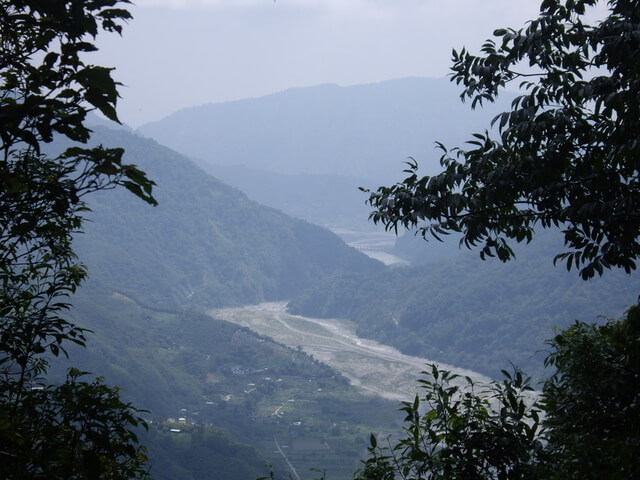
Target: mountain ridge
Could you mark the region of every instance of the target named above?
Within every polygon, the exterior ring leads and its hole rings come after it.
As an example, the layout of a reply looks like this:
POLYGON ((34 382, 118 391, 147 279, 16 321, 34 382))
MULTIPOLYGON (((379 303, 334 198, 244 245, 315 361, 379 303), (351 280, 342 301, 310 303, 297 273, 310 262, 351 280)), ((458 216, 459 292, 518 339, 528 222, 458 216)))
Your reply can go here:
POLYGON ((93 141, 125 147, 125 161, 136 164, 157 182, 154 194, 160 203, 155 208, 138 201, 125 191, 98 192, 89 201, 91 212, 83 234, 77 235, 74 241, 78 254, 88 266, 90 277, 115 291, 140 298, 157 308, 173 309, 199 305, 207 308, 289 298, 307 288, 320 278, 353 268, 371 272, 382 269, 382 265, 348 246, 328 230, 298 219, 293 219, 274 209, 260 205, 235 188, 222 183, 204 172, 192 161, 152 140, 135 136, 125 131, 96 128, 93 141))
POLYGON ((226 165, 243 164, 279 173, 342 174, 376 182, 392 180, 398 176, 407 157, 432 156, 435 141, 453 143, 465 141, 459 134, 467 135, 477 126, 482 127, 499 106, 490 106, 482 112, 474 111, 460 102, 458 88, 446 79, 410 77, 375 83, 341 87, 332 84, 292 89, 256 98, 208 104, 181 110, 160 120, 140 126, 137 130, 140 134, 153 138, 180 152, 205 162, 226 165))

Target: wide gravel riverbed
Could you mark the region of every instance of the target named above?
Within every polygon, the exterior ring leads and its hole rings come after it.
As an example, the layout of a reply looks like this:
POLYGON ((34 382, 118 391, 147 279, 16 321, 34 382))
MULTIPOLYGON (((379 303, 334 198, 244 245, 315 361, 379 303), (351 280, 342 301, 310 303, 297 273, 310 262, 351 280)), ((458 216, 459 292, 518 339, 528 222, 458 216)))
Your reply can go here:
MULTIPOLYGON (((250 306, 212 310, 208 313, 213 317, 226 320, 251 329, 256 332, 268 336, 281 343, 293 348, 301 347, 305 352, 336 369, 349 379, 353 385, 365 391, 377 394, 390 399, 409 401, 413 399, 417 391, 417 380, 424 377, 423 371, 431 369, 427 365, 433 362, 428 359, 404 355, 394 348, 356 335, 354 326, 350 322, 338 319, 317 319, 288 314, 286 310, 286 302, 270 302, 250 306)), ((488 381, 488 378, 478 373, 438 363, 440 368, 471 377, 475 381, 488 381)))

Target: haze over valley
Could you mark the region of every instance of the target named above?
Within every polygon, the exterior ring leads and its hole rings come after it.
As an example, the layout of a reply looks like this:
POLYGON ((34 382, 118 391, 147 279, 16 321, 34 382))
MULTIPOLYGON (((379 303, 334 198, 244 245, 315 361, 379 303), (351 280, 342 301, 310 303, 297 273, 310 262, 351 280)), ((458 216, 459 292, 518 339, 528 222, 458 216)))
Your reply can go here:
POLYGON ((637 460, 640 426, 640 273, 640 170, 638 42, 638 2, 506 1, 253 0, 23 1, 6 0, 0 8, 0 313, 0 478, 134 478, 143 480, 376 480, 420 478, 623 478, 640 470, 637 460))
POLYGON ((357 189, 366 176, 380 180, 402 164, 402 158, 385 159, 395 147, 407 153, 416 148, 428 163, 435 154, 415 123, 419 116, 411 97, 419 92, 426 127, 436 117, 441 128, 453 131, 458 121, 461 112, 441 106, 431 115, 429 95, 440 96, 439 88, 448 89, 447 80, 409 79, 358 87, 321 87, 286 91, 273 96, 185 110, 136 132, 96 125, 92 141, 124 147, 127 161, 137 164, 157 182, 157 208, 130 201, 127 191, 97 193, 91 200, 90 222, 75 240, 76 250, 90 270, 90 280, 77 296, 73 318, 94 332, 92 349, 72 351, 71 360, 121 386, 125 397, 148 411, 154 426, 147 438, 157 478, 199 478, 198 469, 222 468, 226 457, 206 457, 204 449, 187 461, 173 453, 209 442, 218 450, 240 452, 234 441, 248 446, 244 454, 256 459, 237 471, 242 479, 269 462, 286 475, 292 467, 300 474, 321 464, 334 478, 347 478, 359 465, 369 433, 397 433, 400 420, 393 403, 411 399, 422 372, 433 360, 479 380, 498 377, 511 361, 538 379, 545 377, 541 352, 554 327, 564 327, 577 318, 595 321, 600 314, 619 316, 632 301, 639 279, 614 271, 598 282, 598 288, 554 267, 548 254, 560 245, 555 232, 540 233, 529 247, 518 249, 516 262, 479 261, 477 252, 460 249, 456 238, 442 243, 385 232, 367 222, 366 195, 357 189), (298 118, 282 126, 283 119, 295 114, 297 104, 323 105, 324 116, 315 111, 311 125, 298 118), (355 105, 336 131, 332 113, 342 103, 376 106, 376 115, 355 105), (227 118, 247 119, 240 134, 227 118), (337 160, 333 155, 340 150, 352 153, 337 160), (386 146, 386 129, 395 146, 386 146), (236 186, 231 186, 216 178, 215 172, 236 186), (164 137, 175 150, 162 145, 164 137), (258 136, 261 125, 271 125, 258 136), (285 173, 296 164, 297 173, 285 173), (153 133, 155 140, 141 136, 153 133))

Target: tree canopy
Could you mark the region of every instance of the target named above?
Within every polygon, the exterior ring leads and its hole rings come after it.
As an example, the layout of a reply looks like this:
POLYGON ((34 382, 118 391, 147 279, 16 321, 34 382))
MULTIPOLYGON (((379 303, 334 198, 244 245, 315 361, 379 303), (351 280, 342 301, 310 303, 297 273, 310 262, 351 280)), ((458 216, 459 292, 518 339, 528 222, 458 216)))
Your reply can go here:
POLYGON ((140 422, 135 409, 120 400, 117 390, 104 385, 100 380, 85 383, 82 372, 71 370, 66 382, 55 387, 45 383, 49 357, 64 353, 69 342, 84 345, 86 332, 63 317, 69 306, 69 298, 87 274, 77 259, 71 245, 72 234, 81 230, 85 210, 84 195, 122 185, 147 202, 156 203, 151 194, 153 183, 135 166, 122 163, 122 148, 82 147, 92 133, 84 124, 87 114, 95 110, 117 122, 115 110, 118 94, 110 69, 85 63, 84 55, 97 49, 92 42, 100 32, 120 32, 130 13, 119 6, 128 0, 11 0, 0 3, 0 284, 0 470, 2 478, 130 478, 144 476, 143 455, 133 431, 140 422), (44 154, 42 146, 54 140, 59 135, 79 143, 55 157, 44 154))
POLYGON ((542 405, 546 414, 545 427, 546 450, 550 460, 547 464, 547 478, 561 479, 568 478, 601 478, 620 479, 637 478, 640 474, 640 463, 636 454, 640 449, 640 405, 637 400, 640 396, 640 306, 632 306, 622 320, 611 320, 600 326, 576 321, 570 328, 558 333, 549 343, 552 348, 547 360, 548 365, 556 370, 553 376, 544 383, 542 405))
MULTIPOLYGON (((471 99, 473 107, 492 101, 512 82, 519 80, 524 93, 513 100, 510 110, 494 118, 495 130, 477 134, 466 146, 449 150, 442 144, 441 174, 419 177, 417 162, 410 160, 405 181, 372 192, 369 201, 377 209, 370 216, 390 229, 418 227, 424 236, 459 232, 466 247, 481 245, 481 256, 496 256, 505 262, 514 256, 509 241, 532 241, 535 228, 561 227, 568 250, 555 257, 587 279, 609 267, 633 271, 640 251, 639 180, 640 140, 640 1, 607 0, 607 16, 592 26, 585 19, 597 0, 542 0, 539 16, 521 30, 498 29, 476 57, 465 49, 453 53, 452 79, 463 86, 462 100, 471 99)), ((537 399, 520 371, 482 389, 470 382, 433 369, 432 380, 422 381, 426 393, 402 408, 407 414, 405 436, 385 449, 372 437, 369 457, 358 475, 358 479, 567 479, 624 479, 640 477, 639 448, 640 346, 638 305, 630 308, 624 318, 598 326, 577 322, 551 339, 546 364, 556 371, 544 382, 542 393, 537 399)))
POLYGON ((640 415, 638 373, 640 369, 640 343, 637 339, 640 325, 640 312, 635 305, 622 320, 612 320, 601 326, 577 322, 548 342, 551 349, 546 361, 557 370, 544 384, 542 395, 537 394, 521 371, 505 372, 505 380, 484 385, 474 384, 470 378, 455 375, 432 366, 430 379, 420 380, 423 393, 412 402, 404 403, 402 409, 406 414, 404 435, 394 444, 386 446, 372 436, 369 457, 355 478, 359 480, 378 480, 405 479, 443 480, 453 478, 486 480, 491 479, 553 480, 576 479, 631 479, 640 475, 637 453, 640 446, 640 415))
POLYGON ((462 100, 470 100, 473 108, 495 100, 502 91, 516 84, 522 93, 512 101, 511 109, 497 116, 492 123, 494 129, 475 134, 466 146, 449 149, 440 143, 442 172, 432 176, 420 176, 417 161, 409 160, 406 178, 392 187, 380 187, 370 195, 369 202, 375 208, 370 217, 390 229, 417 227, 426 238, 456 232, 462 232, 461 243, 468 247, 481 246, 481 256, 497 256, 502 262, 514 257, 510 242, 532 241, 535 227, 562 229, 567 250, 555 256, 569 268, 576 267, 585 280, 613 267, 634 271, 640 248, 637 238, 640 232, 640 101, 637 95, 640 87, 640 1, 608 0, 607 16, 592 26, 585 19, 598 2, 594 0, 543 0, 539 16, 522 29, 498 29, 482 47, 480 56, 465 50, 453 51, 452 80, 463 86, 462 100))

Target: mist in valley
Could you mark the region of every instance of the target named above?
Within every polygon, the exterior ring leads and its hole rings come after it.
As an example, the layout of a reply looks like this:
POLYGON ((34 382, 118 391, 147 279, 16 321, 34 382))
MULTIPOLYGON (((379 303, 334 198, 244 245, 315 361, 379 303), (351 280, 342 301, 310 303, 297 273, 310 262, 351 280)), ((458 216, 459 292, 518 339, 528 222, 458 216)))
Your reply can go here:
MULTIPOLYGON (((92 193, 82 232, 74 235, 73 248, 90 275, 73 297, 69 319, 90 332, 87 349, 75 346, 53 363, 50 378, 60 382, 70 365, 105 377, 107 383, 121 387, 122 398, 141 409, 151 428, 139 436, 147 444, 151 477, 159 479, 241 479, 267 477, 271 465, 277 478, 317 478, 316 468, 330 479, 348 479, 362 464, 372 433, 381 438, 399 439, 404 415, 398 411, 399 401, 412 401, 432 362, 481 384, 502 378, 501 370, 516 365, 531 376, 536 390, 550 374, 544 363, 546 340, 578 319, 603 323, 604 317, 620 317, 637 299, 639 275, 615 271, 584 283, 576 273, 554 265, 553 256, 563 249, 560 228, 536 232, 531 243, 515 247, 516 260, 504 263, 495 258, 479 259, 479 248, 465 248, 457 234, 424 240, 416 230, 388 230, 370 220, 369 192, 405 179, 408 160, 419 162, 420 175, 434 175, 442 169, 437 141, 451 147, 463 145, 473 133, 490 129, 492 119, 510 105, 517 93, 508 91, 496 101, 476 110, 460 100, 461 87, 447 79, 452 47, 478 49, 497 27, 522 24, 537 14, 539 1, 401 1, 141 0, 130 6, 133 17, 120 36, 100 37, 91 61, 115 68, 113 75, 121 84, 118 110, 123 126, 96 115, 87 120, 93 131, 90 144, 124 148, 124 159, 142 169, 154 182, 155 208, 136 200, 124 189, 92 193)), ((53 154, 73 144, 63 138, 46 147, 53 154)))

